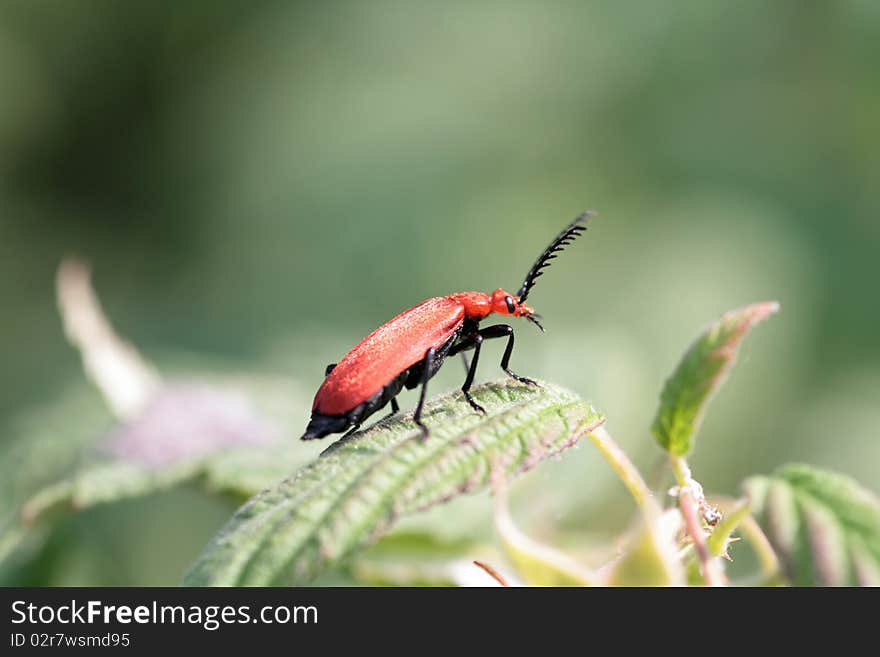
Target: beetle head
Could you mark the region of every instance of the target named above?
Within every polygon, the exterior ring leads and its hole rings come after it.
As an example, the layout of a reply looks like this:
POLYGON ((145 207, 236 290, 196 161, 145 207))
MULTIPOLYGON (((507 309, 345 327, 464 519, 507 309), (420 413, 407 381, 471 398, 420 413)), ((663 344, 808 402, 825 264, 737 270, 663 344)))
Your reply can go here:
POLYGON ((494 291, 491 296, 491 311, 498 314, 524 318, 535 324, 543 331, 544 329, 538 321, 539 316, 535 314, 533 309, 520 300, 519 296, 511 294, 500 288, 494 291))

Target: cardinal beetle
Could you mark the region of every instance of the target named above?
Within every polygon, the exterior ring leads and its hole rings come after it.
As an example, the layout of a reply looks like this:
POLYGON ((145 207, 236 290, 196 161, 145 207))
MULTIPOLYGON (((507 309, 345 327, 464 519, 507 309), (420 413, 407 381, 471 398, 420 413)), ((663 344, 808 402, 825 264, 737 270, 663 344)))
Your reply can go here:
POLYGON ((559 252, 586 229, 586 221, 593 213, 588 211, 579 216, 564 229, 538 257, 515 296, 499 288, 492 293, 462 292, 429 299, 405 311, 367 336, 338 363, 327 365, 324 379, 315 396, 310 421, 301 439, 306 440, 322 438, 329 434, 357 430, 365 419, 390 402, 393 416, 400 409, 395 398, 403 388, 412 389, 421 385, 420 395, 413 418, 425 438, 429 432, 420 419, 428 381, 440 368, 445 358, 472 349, 474 353, 461 389, 466 400, 475 411, 485 414, 485 410, 468 394, 475 376, 482 342, 487 339, 508 338, 501 362, 501 368, 514 379, 533 386, 537 383, 510 371, 509 364, 514 344, 513 327, 502 323, 480 329, 479 323, 492 313, 524 318, 544 330, 532 308, 525 303, 532 287, 559 252))

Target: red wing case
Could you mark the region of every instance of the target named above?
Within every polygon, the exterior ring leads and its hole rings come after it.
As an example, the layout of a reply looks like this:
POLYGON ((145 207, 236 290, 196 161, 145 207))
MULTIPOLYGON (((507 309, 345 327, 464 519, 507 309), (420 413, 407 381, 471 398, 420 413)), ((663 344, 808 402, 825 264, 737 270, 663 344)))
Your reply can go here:
POLYGON ((430 347, 439 347, 452 336, 464 320, 465 314, 463 305, 444 296, 429 299, 397 316, 368 335, 341 360, 323 382, 316 394, 312 410, 325 415, 339 415, 347 413, 379 391, 400 373, 422 360, 430 347))

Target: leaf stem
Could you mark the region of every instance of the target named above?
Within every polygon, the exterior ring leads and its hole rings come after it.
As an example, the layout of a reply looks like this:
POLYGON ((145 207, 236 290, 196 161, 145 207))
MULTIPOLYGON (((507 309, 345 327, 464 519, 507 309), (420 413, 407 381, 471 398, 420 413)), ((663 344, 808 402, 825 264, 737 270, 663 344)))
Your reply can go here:
POLYGON ((755 519, 751 515, 747 515, 742 520, 740 528, 752 547, 758 559, 765 584, 777 583, 782 572, 779 559, 769 540, 755 519))
POLYGON ((706 518, 708 509, 714 510, 706 501, 702 491, 702 486, 692 477, 690 469, 684 457, 678 456, 671 456, 671 463, 678 484, 678 501, 685 523, 686 528, 696 550, 704 580, 708 586, 722 586, 726 584, 726 578, 721 568, 717 557, 713 557, 709 549, 702 521, 706 518))
POLYGON ((625 453, 613 439, 604 426, 599 426, 588 433, 589 438, 605 458, 628 489, 630 493, 642 511, 655 516, 659 516, 661 510, 659 505, 638 470, 625 453))
POLYGON ((593 571, 556 548, 533 539, 518 528, 511 517, 507 500, 507 482, 501 468, 493 468, 492 482, 495 499, 495 524, 505 552, 523 579, 530 585, 593 586, 597 585, 601 582, 593 571))
POLYGON ((699 516, 697 503, 690 488, 682 488, 679 495, 679 503, 688 533, 692 540, 698 557, 703 578, 708 586, 723 586, 726 582, 723 574, 718 567, 717 558, 713 558, 709 550, 706 538, 699 516))
POLYGON ((672 469, 677 482, 680 487, 685 487, 690 485, 693 481, 691 471, 684 457, 678 457, 672 456, 670 460, 672 469))

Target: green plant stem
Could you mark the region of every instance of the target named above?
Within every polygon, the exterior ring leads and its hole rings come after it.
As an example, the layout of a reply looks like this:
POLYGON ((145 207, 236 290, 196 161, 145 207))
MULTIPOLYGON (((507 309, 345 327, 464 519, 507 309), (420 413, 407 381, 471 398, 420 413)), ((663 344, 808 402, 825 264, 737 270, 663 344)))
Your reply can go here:
POLYGON ((742 519, 740 528, 757 556, 765 584, 769 585, 779 583, 781 575, 781 569, 779 560, 769 540, 757 522, 750 514, 742 519))
POLYGON ((492 481, 495 501, 495 522, 497 531, 507 555, 527 584, 535 585, 596 586, 601 582, 596 573, 581 564, 556 548, 533 539, 518 528, 511 517, 507 500, 507 481, 501 469, 493 469, 492 481))
MULTIPOLYGON (((664 559, 665 552, 662 548, 665 544, 673 545, 672 535, 668 536, 668 542, 664 537, 661 506, 637 469, 603 426, 600 426, 587 433, 590 439, 626 486, 639 507, 644 520, 645 530, 630 544, 630 550, 636 550, 628 555, 617 556, 598 570, 599 576, 605 583, 644 583, 645 571, 636 564, 640 559, 655 557, 661 572, 659 576, 663 583, 676 585, 683 578, 677 577, 677 562, 670 567, 670 563, 664 559)), ((657 575, 656 569, 651 575, 657 575)), ((656 583, 660 580, 650 580, 656 583)))
POLYGON ((588 433, 589 438, 608 462, 625 485, 642 511, 655 517, 659 515, 661 511, 660 507, 638 470, 625 453, 615 442, 604 426, 599 426, 588 433))
POLYGON ((724 586, 725 578, 718 566, 717 558, 713 558, 709 550, 699 515, 698 505, 690 489, 682 488, 679 494, 679 504, 685 523, 686 528, 691 538, 699 560, 701 572, 705 581, 708 586, 724 586))
POLYGON ((726 584, 726 578, 721 568, 717 557, 713 557, 709 549, 701 518, 701 507, 706 504, 701 485, 692 477, 690 469, 684 457, 672 456, 671 461, 672 468, 678 483, 678 496, 679 504, 685 523, 686 528, 695 548, 704 580, 708 586, 722 586, 726 584))
POLYGON ((672 469, 677 482, 680 487, 689 486, 693 481, 691 471, 684 457, 677 457, 673 456, 670 460, 672 469))

